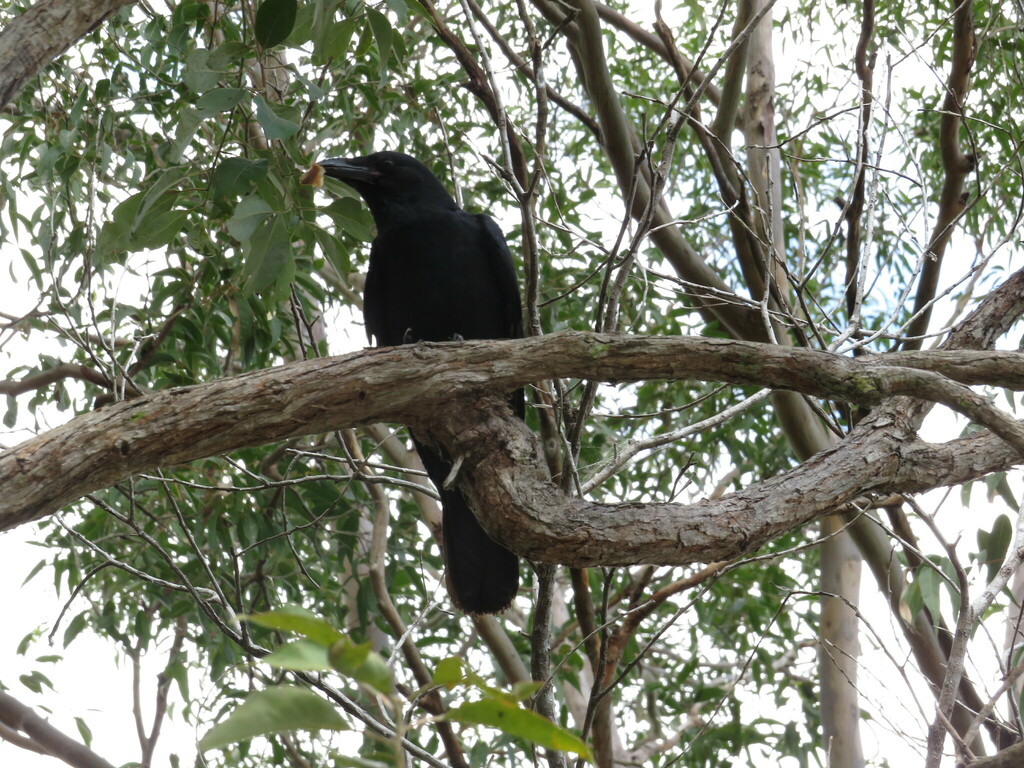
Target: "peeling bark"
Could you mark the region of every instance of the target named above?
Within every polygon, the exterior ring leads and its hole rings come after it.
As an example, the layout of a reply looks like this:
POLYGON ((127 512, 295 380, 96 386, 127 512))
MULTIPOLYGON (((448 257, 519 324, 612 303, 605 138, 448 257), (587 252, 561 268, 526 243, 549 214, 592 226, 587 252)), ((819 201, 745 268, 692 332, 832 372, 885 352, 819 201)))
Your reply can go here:
MULTIPOLYGON (((793 470, 718 499, 691 504, 634 503, 604 504, 566 497, 549 480, 533 434, 509 414, 501 394, 536 379, 572 376, 618 382, 654 378, 698 378, 779 387, 871 405, 915 389, 921 381, 949 381, 939 374, 805 350, 700 338, 643 338, 621 335, 566 332, 519 340, 426 344, 368 350, 340 357, 299 362, 192 387, 164 391, 88 413, 0 455, 0 530, 40 518, 85 495, 139 472, 297 436, 383 421, 406 423, 436 441, 450 455, 464 458, 458 482, 494 536, 529 559, 573 565, 683 564, 732 558, 865 494, 911 492, 960 483, 1021 463, 1024 452, 986 431, 938 446, 916 439, 913 409, 878 409, 842 441, 793 470)), ((969 380, 973 375, 970 360, 999 368, 999 377, 1024 390, 1024 357, 1019 353, 961 352, 949 369, 969 380)), ((942 370, 951 358, 921 352, 915 361, 942 370)))
POLYGON ((51 61, 100 24, 108 17, 123 6, 133 4, 134 0, 83 0, 77 3, 64 0, 44 0, 35 4, 0 31, 0 108, 11 101, 26 83, 51 61))

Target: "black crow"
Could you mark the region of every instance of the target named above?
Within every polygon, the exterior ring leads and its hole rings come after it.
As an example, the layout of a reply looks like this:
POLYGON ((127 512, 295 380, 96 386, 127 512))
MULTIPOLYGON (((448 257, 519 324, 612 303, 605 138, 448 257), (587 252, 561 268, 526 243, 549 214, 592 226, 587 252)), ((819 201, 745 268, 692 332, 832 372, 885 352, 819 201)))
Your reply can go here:
MULTIPOLYGON (((378 230, 372 245, 364 298, 364 315, 368 339, 382 347, 416 342, 522 337, 522 318, 518 283, 512 259, 500 229, 488 215, 464 212, 423 162, 397 152, 378 152, 364 157, 320 160, 324 173, 353 187, 367 203, 378 230)), ((518 589, 518 557, 486 535, 459 489, 442 487, 451 470, 450 461, 413 438, 429 476, 440 493, 443 510, 443 546, 449 590, 455 605, 468 613, 495 613, 508 608, 518 589)), ((514 411, 521 419, 524 415, 524 393, 520 390, 509 399, 514 411)))

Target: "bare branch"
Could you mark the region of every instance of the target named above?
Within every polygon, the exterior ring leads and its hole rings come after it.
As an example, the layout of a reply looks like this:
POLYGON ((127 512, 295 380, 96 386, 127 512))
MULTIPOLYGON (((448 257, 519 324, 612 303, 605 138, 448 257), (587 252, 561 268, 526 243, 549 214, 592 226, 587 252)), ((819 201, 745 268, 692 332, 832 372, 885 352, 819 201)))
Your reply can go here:
POLYGON ((855 68, 861 86, 860 122, 857 137, 857 155, 852 196, 844 211, 847 226, 846 255, 846 295, 847 317, 851 324, 859 323, 860 299, 861 249, 863 245, 861 237, 861 227, 865 204, 866 177, 869 151, 869 132, 873 100, 874 51, 868 52, 873 45, 875 14, 874 0, 864 0, 861 28, 855 55, 855 68))
POLYGON ((916 349, 920 347, 930 321, 932 300, 935 295, 944 254, 951 237, 954 225, 966 207, 967 195, 964 186, 966 178, 976 165, 976 158, 964 154, 960 147, 960 132, 971 71, 977 51, 977 44, 974 28, 972 0, 954 0, 952 54, 941 115, 939 145, 945 177, 939 200, 939 209, 919 281, 914 307, 915 318, 908 327, 904 349, 916 349))
MULTIPOLYGON (((432 678, 389 593, 385 571, 387 546, 387 535, 390 518, 390 503, 380 484, 367 482, 366 487, 373 501, 374 513, 369 561, 369 573, 371 586, 379 607, 401 648, 402 653, 422 693, 415 702, 434 717, 442 717, 447 709, 436 690, 432 690, 432 678)), ((438 731, 445 746, 448 759, 455 768, 469 768, 463 748, 450 722, 439 720, 438 731)), ((352 430, 345 430, 342 434, 345 445, 361 473, 367 472, 363 466, 365 458, 352 430)))
POLYGON ((659 55, 675 67, 682 69, 686 76, 696 84, 705 86, 704 92, 712 104, 719 105, 721 98, 721 90, 711 82, 705 83, 707 75, 696 68, 695 64, 684 56, 679 55, 678 51, 672 52, 659 36, 652 34, 614 9, 597 1, 595 4, 599 17, 626 34, 635 41, 659 55))
POLYGON ((56 729, 31 709, 17 700, 8 693, 0 691, 0 722, 12 731, 26 734, 44 753, 57 758, 75 768, 115 768, 112 764, 83 745, 56 729))
POLYGON ((105 375, 84 365, 67 363, 61 363, 50 368, 28 376, 17 381, 9 380, 0 382, 0 395, 16 396, 31 391, 41 389, 51 384, 66 378, 72 378, 92 383, 105 388, 109 388, 113 385, 105 375))
POLYGON ((187 624, 184 617, 179 616, 176 622, 173 642, 169 652, 166 667, 157 675, 157 687, 156 700, 152 724, 148 736, 144 739, 142 764, 147 767, 151 765, 154 750, 161 731, 163 720, 167 712, 167 702, 168 694, 173 677, 170 671, 174 665, 180 662, 179 658, 186 635, 187 624))
MULTIPOLYGON (((538 69, 533 67, 514 50, 509 43, 491 23, 475 0, 467 0, 475 18, 479 21, 503 54, 528 81, 536 83, 538 79, 538 69)), ((600 127, 581 107, 573 103, 549 85, 542 83, 539 87, 543 89, 545 96, 563 109, 571 114, 593 134, 600 144, 602 140, 600 127)))
POLYGON ((526 159, 517 133, 507 125, 507 119, 498 94, 494 89, 486 67, 481 65, 470 49, 448 26, 431 0, 421 0, 422 6, 427 12, 431 22, 438 35, 452 51, 469 77, 466 86, 481 102, 487 110, 493 123, 499 128, 503 142, 507 142, 506 148, 510 155, 509 162, 514 172, 514 179, 522 186, 526 186, 528 175, 526 159))
MULTIPOLYGON (((551 678, 551 614, 557 566, 547 563, 536 565, 538 589, 534 607, 530 637, 532 679, 542 683, 541 687, 534 695, 534 703, 538 713, 555 723, 559 721, 551 678)), ((566 768, 566 753, 554 748, 549 748, 544 751, 550 768, 566 768)))

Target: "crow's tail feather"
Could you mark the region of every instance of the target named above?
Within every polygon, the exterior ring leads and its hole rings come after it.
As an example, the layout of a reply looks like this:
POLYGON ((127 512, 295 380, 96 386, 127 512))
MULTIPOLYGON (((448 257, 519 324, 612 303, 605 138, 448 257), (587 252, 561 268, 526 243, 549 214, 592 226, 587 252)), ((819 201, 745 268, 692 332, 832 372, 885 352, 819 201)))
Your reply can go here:
POLYGON ((518 556, 488 536, 458 489, 443 489, 443 483, 452 467, 432 450, 416 441, 416 448, 432 481, 438 489, 441 496, 443 512, 443 545, 449 593, 456 607, 468 613, 484 614, 501 612, 510 605, 517 592, 519 579, 518 556))

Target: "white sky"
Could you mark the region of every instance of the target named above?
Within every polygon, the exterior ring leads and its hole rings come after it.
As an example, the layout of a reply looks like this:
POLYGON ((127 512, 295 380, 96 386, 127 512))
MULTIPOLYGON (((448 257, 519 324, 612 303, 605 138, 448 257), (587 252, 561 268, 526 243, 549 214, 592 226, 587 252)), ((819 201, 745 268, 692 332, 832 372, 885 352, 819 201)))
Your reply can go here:
MULTIPOLYGON (((0 582, 9 585, 0 630, 0 657, 3 661, 2 681, 16 699, 32 707, 65 734, 79 738, 75 717, 81 717, 93 732, 93 750, 115 765, 139 759, 140 751, 132 717, 132 678, 130 666, 118 660, 116 647, 86 629, 65 651, 60 640, 68 620, 64 620, 52 647, 46 638, 68 596, 57 597, 48 571, 44 569, 29 584, 21 586, 26 576, 46 551, 32 546, 36 526, 26 525, 0 535, 0 582), (53 684, 54 692, 44 687, 41 697, 31 692, 18 681, 20 676, 42 671, 53 684), (30 645, 24 657, 15 653, 24 636, 40 630, 42 634, 30 645), (37 662, 38 657, 60 655, 59 662, 37 662)), ((168 747, 178 751, 185 766, 193 764, 197 734, 178 718, 171 717, 166 719, 153 765, 168 765, 168 747)), ((0 739, 0 766, 27 768, 52 768, 64 764, 54 758, 34 754, 0 739)), ((152 721, 156 677, 166 659, 143 658, 142 693, 144 720, 148 729, 152 721)), ((171 699, 181 708, 174 685, 171 699)))

